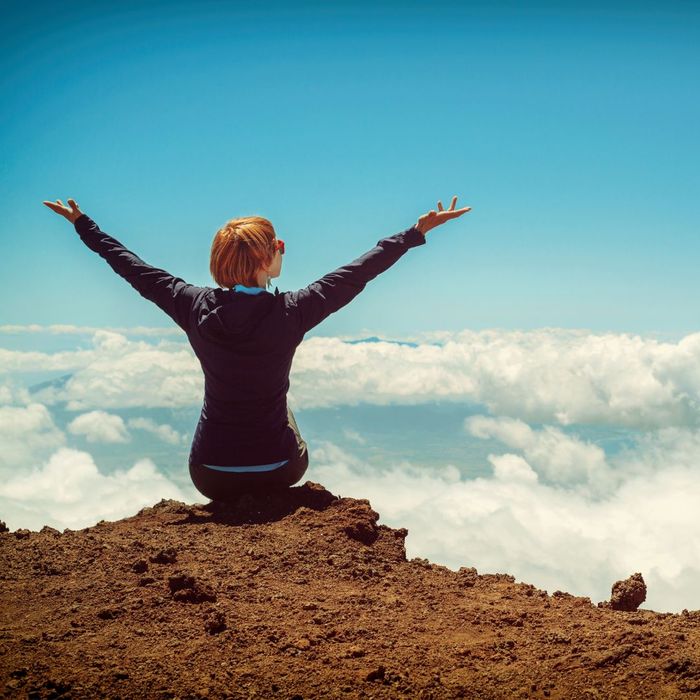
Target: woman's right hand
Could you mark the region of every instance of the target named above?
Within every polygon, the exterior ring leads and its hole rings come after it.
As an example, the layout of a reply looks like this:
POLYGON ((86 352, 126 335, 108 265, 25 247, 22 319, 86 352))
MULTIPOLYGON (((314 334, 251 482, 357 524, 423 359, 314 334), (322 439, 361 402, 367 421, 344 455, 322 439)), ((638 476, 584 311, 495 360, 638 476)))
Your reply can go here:
POLYGON ((74 224, 77 219, 83 214, 80 210, 75 200, 69 198, 68 200, 69 207, 64 206, 60 199, 54 202, 47 200, 43 201, 44 204, 58 214, 62 216, 72 223, 74 224))
POLYGON ((431 229, 442 224, 451 219, 456 218, 471 210, 471 207, 467 207, 457 210, 455 208, 457 196, 454 196, 449 209, 444 211, 441 201, 438 201, 438 211, 432 210, 419 218, 416 227, 425 235, 431 229))

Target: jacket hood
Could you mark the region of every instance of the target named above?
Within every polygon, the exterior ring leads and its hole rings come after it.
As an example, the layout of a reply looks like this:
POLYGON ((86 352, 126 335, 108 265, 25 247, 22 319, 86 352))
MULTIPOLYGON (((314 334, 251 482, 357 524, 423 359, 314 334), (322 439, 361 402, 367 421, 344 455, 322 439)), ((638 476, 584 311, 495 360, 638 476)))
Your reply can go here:
POLYGON ((219 342, 241 341, 255 336, 258 328, 272 311, 279 293, 276 287, 274 294, 267 291, 256 294, 249 294, 220 289, 213 290, 211 297, 200 309, 197 319, 197 325, 200 335, 209 340, 219 342))

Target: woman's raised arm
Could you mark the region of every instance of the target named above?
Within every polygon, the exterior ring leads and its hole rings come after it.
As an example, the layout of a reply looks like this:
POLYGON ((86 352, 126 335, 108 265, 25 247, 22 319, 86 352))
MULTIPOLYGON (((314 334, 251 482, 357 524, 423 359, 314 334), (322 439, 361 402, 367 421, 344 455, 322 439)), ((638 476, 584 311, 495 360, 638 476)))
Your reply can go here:
POLYGON ((451 208, 445 211, 439 201, 437 211, 432 210, 427 214, 419 218, 418 223, 404 231, 377 241, 376 246, 352 262, 328 274, 304 288, 297 291, 288 293, 291 305, 297 311, 300 341, 304 334, 320 323, 331 314, 346 305, 364 289, 367 283, 394 264, 410 248, 426 244, 425 233, 429 230, 469 211, 471 207, 455 210, 456 196, 452 200, 451 208))
POLYGON ((166 313, 184 330, 188 330, 190 312, 195 298, 203 289, 189 284, 165 271, 149 265, 129 250, 114 238, 100 230, 96 223, 81 211, 73 199, 68 199, 69 207, 64 206, 60 199, 55 202, 44 201, 45 205, 74 224, 76 230, 85 244, 107 261, 114 271, 122 277, 145 298, 153 302, 166 313))

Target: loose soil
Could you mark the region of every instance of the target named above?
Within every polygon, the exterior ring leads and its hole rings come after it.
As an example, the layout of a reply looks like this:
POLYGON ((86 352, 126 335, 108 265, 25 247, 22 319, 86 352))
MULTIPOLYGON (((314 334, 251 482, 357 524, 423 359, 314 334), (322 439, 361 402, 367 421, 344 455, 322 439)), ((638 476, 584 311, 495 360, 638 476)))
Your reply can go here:
MULTIPOLYGON (((643 610, 617 610, 559 591, 550 594, 505 574, 480 574, 468 565, 456 572, 422 559, 406 560, 404 541, 408 531, 377 524, 378 515, 366 500, 340 498, 309 481, 282 494, 243 498, 234 505, 191 505, 165 500, 129 518, 76 531, 43 528, 39 533, 22 530, 0 533, 0 693, 9 698, 427 698, 677 698, 700 694, 700 611, 671 614, 643 610)), ((641 580, 633 577, 612 596, 628 590, 632 608, 639 603, 641 580)))

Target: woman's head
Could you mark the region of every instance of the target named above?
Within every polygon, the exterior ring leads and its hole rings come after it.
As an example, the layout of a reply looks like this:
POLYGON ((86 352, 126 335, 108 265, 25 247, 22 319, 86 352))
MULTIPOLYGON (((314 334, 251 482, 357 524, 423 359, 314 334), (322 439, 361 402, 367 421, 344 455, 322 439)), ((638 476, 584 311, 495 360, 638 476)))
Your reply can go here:
POLYGON ((277 248, 275 231, 270 221, 257 215, 229 220, 216 234, 212 244, 210 260, 210 271, 216 283, 222 288, 230 288, 237 284, 248 286, 258 286, 261 273, 265 276, 271 278, 279 276, 281 268, 281 255, 277 248))

